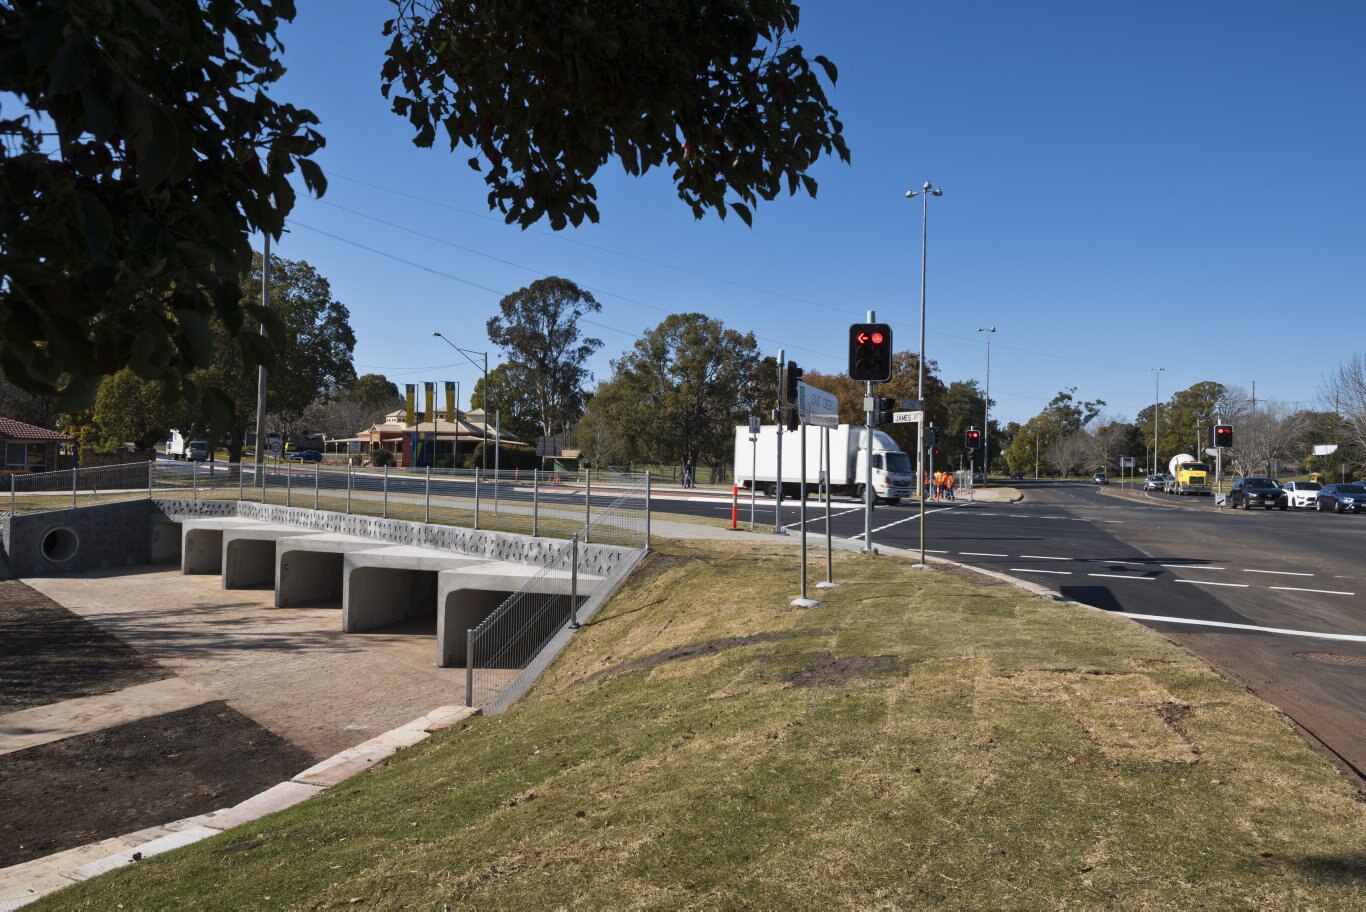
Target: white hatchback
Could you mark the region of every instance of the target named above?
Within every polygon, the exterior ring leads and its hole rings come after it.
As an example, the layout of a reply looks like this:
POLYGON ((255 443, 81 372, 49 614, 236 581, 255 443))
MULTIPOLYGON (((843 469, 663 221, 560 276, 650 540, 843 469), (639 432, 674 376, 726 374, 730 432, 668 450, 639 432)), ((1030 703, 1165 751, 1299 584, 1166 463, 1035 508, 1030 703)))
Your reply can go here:
POLYGON ((1281 486, 1286 493, 1288 506, 1292 508, 1311 507, 1315 506, 1317 494, 1323 487, 1322 483, 1302 481, 1298 482, 1292 481, 1281 486))

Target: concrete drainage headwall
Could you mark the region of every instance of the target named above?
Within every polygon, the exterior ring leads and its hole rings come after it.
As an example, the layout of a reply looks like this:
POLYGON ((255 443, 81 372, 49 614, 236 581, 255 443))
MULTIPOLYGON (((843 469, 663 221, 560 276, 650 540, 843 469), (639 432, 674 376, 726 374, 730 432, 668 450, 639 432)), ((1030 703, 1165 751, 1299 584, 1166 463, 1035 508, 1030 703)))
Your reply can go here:
MULTIPOLYGON (((36 577, 179 560, 179 539, 176 527, 185 518, 234 517, 292 525, 315 531, 349 534, 372 538, 381 543, 415 546, 536 566, 552 564, 566 544, 564 540, 344 514, 239 501, 144 499, 8 517, 0 525, 4 559, 12 577, 36 577)), ((581 543, 580 570, 606 577, 633 559, 635 550, 618 546, 581 543)))

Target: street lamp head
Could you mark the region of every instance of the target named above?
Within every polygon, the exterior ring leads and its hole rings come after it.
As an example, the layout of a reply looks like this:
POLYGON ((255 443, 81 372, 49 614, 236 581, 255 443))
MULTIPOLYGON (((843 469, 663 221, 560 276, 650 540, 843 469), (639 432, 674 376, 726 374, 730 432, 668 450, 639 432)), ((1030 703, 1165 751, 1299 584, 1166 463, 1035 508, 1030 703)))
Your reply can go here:
POLYGON ((932 186, 931 182, 925 181, 923 185, 923 191, 930 191, 932 186))
POLYGON ((931 193, 931 195, 936 196, 943 196, 943 191, 939 188, 935 188, 931 193))
POLYGON ((983 332, 992 333, 996 332, 996 327, 993 325, 987 328, 977 328, 976 332, 983 332))
POLYGON ((435 331, 431 334, 435 337, 442 337, 442 333, 438 331, 435 331))
POLYGON ((909 188, 905 193, 905 197, 909 199, 916 197, 920 192, 909 188))

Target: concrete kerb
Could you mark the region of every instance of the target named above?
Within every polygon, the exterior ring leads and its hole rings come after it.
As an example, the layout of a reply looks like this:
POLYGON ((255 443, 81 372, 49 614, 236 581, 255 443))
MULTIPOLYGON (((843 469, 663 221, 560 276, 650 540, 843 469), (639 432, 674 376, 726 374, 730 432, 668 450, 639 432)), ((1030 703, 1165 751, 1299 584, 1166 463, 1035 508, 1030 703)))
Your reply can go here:
POLYGON ((0 912, 10 912, 68 886, 136 862, 220 834, 232 828, 298 804, 359 773, 404 748, 427 739, 434 731, 449 728, 479 713, 477 709, 460 706, 441 706, 413 721, 339 753, 234 806, 89 844, 0 870, 0 912))

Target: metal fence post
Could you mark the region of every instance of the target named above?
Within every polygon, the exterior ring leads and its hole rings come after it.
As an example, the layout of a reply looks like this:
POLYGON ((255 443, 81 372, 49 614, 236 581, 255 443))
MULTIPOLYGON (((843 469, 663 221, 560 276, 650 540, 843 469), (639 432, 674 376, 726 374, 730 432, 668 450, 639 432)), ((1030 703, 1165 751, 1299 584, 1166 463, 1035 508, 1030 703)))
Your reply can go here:
POLYGON ((651 475, 648 470, 645 474, 645 502, 644 506, 645 518, 645 525, 644 546, 647 551, 650 547, 651 531, 651 475))
POLYGON ((315 472, 314 503, 313 508, 315 511, 319 509, 319 493, 320 471, 320 463, 315 463, 315 472))
POLYGON ((577 622, 578 549, 579 539, 577 532, 571 536, 570 622, 568 626, 572 629, 579 629, 581 625, 577 622))
POLYGON ((426 468, 426 477, 424 503, 424 523, 430 524, 431 482, 432 468, 430 464, 426 468))
POLYGON ((467 629, 466 680, 466 707, 473 707, 473 677, 475 642, 475 629, 467 629))
POLYGON ((237 464, 237 470, 239 478, 239 502, 244 501, 244 481, 243 464, 239 456, 239 460, 237 464))
POLYGON ((11 516, 14 516, 16 511, 16 476, 11 473, 11 507, 10 512, 11 516))
POLYGON ((480 469, 476 466, 474 469, 474 521, 473 526, 474 530, 479 530, 480 510, 480 469))
POLYGON ((198 497, 198 486, 197 482, 198 470, 198 462, 192 462, 192 500, 197 501, 198 497))
POLYGON ((532 533, 533 537, 538 536, 538 511, 539 487, 538 470, 533 468, 533 500, 532 523, 532 533))
POLYGON ((386 464, 383 468, 383 485, 382 508, 382 518, 387 519, 388 491, 388 484, 389 466, 386 464))
POLYGON ((148 496, 149 500, 153 498, 153 485, 155 462, 155 457, 148 463, 148 496))
POLYGON ((347 471, 346 506, 346 514, 351 514, 352 481, 353 467, 348 457, 347 471))
POLYGON ((286 488, 286 507, 292 507, 292 466, 285 462, 286 488))
POLYGON ((590 534, 589 529, 591 521, 591 472, 585 470, 585 514, 584 541, 590 541, 590 534))
POLYGON ((77 508, 77 471, 74 467, 71 469, 72 477, 72 508, 73 510, 77 508))

